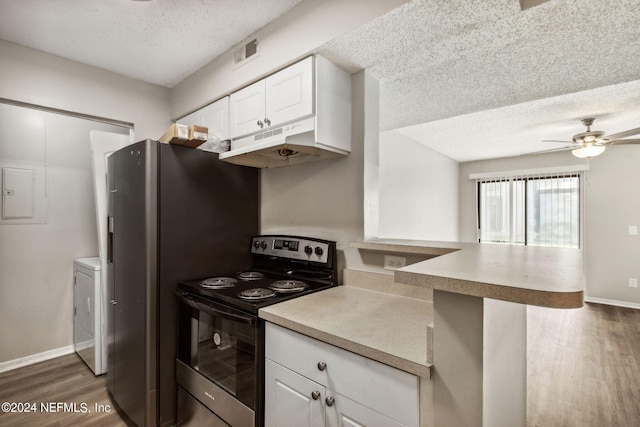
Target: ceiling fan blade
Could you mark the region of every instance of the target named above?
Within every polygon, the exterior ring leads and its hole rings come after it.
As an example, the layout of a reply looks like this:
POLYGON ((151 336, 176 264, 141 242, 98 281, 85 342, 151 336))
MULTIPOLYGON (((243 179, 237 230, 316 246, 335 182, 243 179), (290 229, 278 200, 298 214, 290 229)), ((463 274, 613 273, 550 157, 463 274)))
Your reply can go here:
MULTIPOLYGON (((572 149, 578 148, 577 146, 574 145, 570 146, 552 149, 539 151, 528 153, 521 154, 520 156, 532 155, 539 154, 554 152, 564 151, 572 149)), ((561 142, 559 141, 553 141, 556 142, 561 142)))
POLYGON ((544 140, 541 142, 555 142, 560 143, 571 144, 572 142, 573 141, 561 140, 544 140))
POLYGON ((616 140, 610 141, 610 144, 620 145, 629 144, 640 144, 640 139, 618 139, 616 140))
POLYGON ((613 140, 617 140, 631 136, 632 136, 640 134, 640 128, 637 128, 633 129, 622 132, 615 134, 605 136, 605 138, 613 140))

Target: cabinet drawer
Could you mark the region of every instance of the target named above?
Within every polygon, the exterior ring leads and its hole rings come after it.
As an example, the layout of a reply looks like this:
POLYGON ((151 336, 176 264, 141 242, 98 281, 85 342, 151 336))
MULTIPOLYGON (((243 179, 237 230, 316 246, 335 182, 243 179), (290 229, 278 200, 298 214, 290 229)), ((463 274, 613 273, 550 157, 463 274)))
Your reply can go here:
POLYGON ((295 332, 267 322, 266 329, 266 343, 265 356, 270 359, 318 383, 408 426, 417 426, 419 417, 419 382, 416 376, 295 332), (321 371, 318 366, 321 361, 327 366, 321 371))

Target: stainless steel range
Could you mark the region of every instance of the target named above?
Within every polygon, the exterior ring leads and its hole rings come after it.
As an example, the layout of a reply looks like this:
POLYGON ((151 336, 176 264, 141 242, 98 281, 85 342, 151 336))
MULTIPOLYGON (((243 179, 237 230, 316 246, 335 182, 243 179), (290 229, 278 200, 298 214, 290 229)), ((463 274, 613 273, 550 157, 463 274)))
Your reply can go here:
POLYGON ((250 249, 252 264, 242 271, 230 272, 224 271, 218 276, 183 282, 177 287, 180 301, 178 343, 178 358, 176 364, 176 376, 179 387, 178 396, 178 425, 249 426, 263 426, 264 376, 264 322, 257 317, 259 308, 328 288, 337 285, 336 242, 306 237, 280 235, 254 236, 250 249))

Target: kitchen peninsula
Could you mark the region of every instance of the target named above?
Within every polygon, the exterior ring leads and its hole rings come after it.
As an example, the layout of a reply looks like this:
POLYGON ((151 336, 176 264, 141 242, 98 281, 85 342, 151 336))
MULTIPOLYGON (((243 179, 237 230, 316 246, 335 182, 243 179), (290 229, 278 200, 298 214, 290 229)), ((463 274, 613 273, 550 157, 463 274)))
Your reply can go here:
POLYGON ((433 255, 431 259, 405 267, 395 272, 395 282, 433 289, 434 336, 433 341, 434 366, 433 387, 434 426, 526 426, 526 305, 556 308, 577 308, 582 307, 584 286, 582 261, 584 256, 580 250, 563 248, 548 248, 485 244, 388 240, 370 240, 351 244, 362 250, 433 255))
POLYGON ((422 410, 434 411, 428 415, 421 413, 421 425, 450 426, 525 426, 526 419, 526 305, 566 309, 582 307, 583 298, 582 252, 575 249, 545 248, 465 243, 378 239, 349 243, 352 248, 383 253, 422 255, 432 258, 396 270, 394 282, 433 289, 433 302, 413 302, 411 298, 393 297, 387 302, 385 293, 350 289, 333 289, 262 309, 260 315, 263 319, 422 377, 421 398, 434 399, 426 404, 421 402, 422 410), (406 343, 390 342, 390 328, 411 324, 410 318, 415 318, 415 325, 400 335, 412 334, 406 343), (433 346, 427 350, 427 324, 433 321, 433 346), (369 296, 356 302, 355 295, 367 292, 369 296), (433 352, 433 365, 426 360, 428 352, 433 352), (411 309, 402 309, 402 300, 406 300, 411 309), (424 317, 414 312, 423 307, 424 317), (389 329, 379 326, 389 322, 389 329), (425 379, 433 383, 428 388, 425 379), (370 304, 374 311, 367 311, 370 304))

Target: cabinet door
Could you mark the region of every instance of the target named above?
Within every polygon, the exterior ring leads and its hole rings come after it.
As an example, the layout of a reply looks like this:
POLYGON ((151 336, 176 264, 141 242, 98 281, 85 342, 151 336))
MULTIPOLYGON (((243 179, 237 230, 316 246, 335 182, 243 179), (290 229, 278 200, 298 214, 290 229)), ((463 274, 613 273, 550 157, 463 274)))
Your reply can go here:
POLYGON ((268 120, 270 126, 275 126, 301 118, 313 114, 313 58, 310 57, 271 76, 266 79, 266 109, 265 116, 268 120))
POLYGON ((178 120, 177 123, 189 126, 193 125, 206 126, 208 129, 208 138, 211 140, 217 140, 219 141, 229 139, 229 97, 225 97, 217 101, 178 120))
POLYGON ((306 427, 324 427, 325 423, 324 412, 324 400, 325 396, 324 387, 266 358, 265 363, 265 427, 283 427, 287 426, 306 427), (314 400, 314 391, 316 393, 314 400))
POLYGON ((198 110, 176 121, 176 123, 186 125, 186 126, 199 125, 199 122, 198 122, 200 110, 198 110))
POLYGON ((221 141, 229 139, 229 97, 222 98, 214 103, 203 108, 198 113, 198 120, 197 124, 208 128, 208 139, 214 141, 221 141))
POLYGON ((235 138, 258 131, 264 127, 265 111, 265 81, 262 80, 230 95, 229 103, 230 125, 230 134, 231 138, 235 138))
POLYGON ((365 406, 344 396, 327 389, 326 394, 328 399, 333 398, 333 405, 326 405, 326 427, 404 427, 404 425, 365 406))

